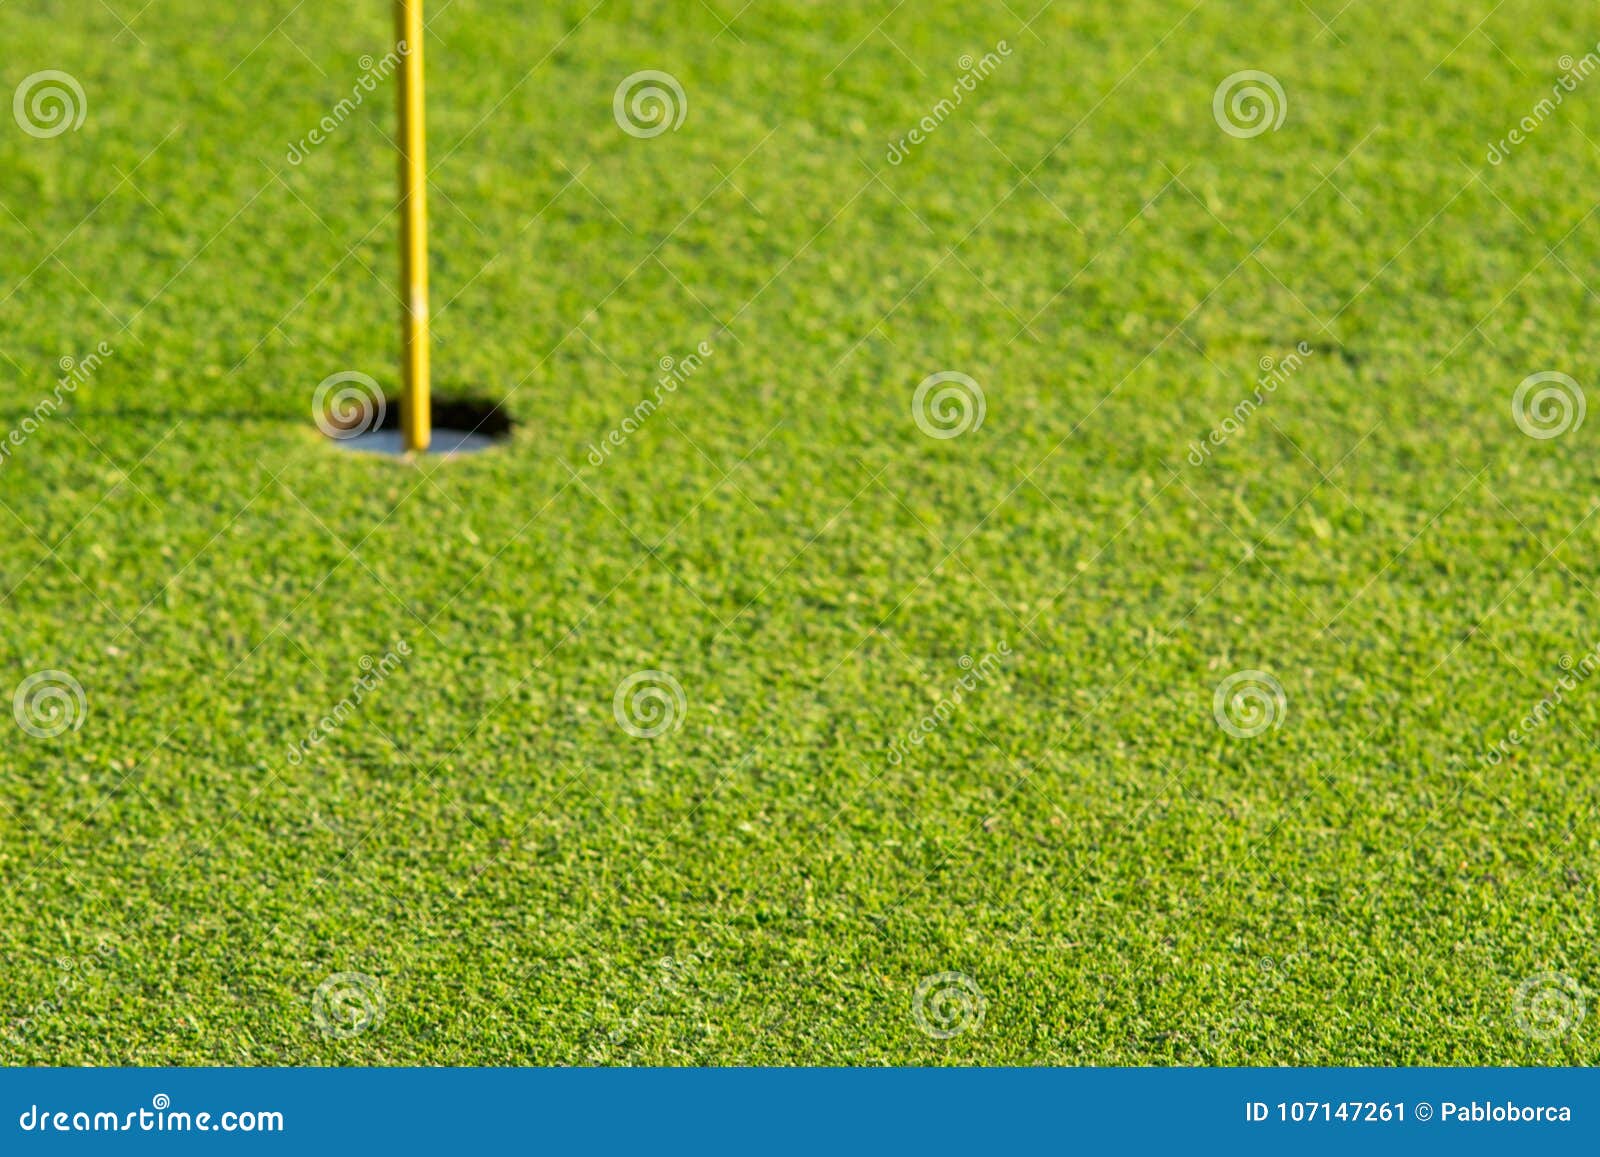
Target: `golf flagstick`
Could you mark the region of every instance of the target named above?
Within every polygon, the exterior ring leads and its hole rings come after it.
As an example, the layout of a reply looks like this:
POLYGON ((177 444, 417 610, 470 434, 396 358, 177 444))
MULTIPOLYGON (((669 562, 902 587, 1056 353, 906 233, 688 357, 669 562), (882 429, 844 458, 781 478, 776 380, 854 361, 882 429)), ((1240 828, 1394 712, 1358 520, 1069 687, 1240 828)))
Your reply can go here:
POLYGON ((426 224, 426 159, 424 108, 422 0, 395 0, 397 38, 404 47, 398 78, 400 181, 402 224, 401 249, 403 368, 401 423, 406 451, 426 452, 431 438, 428 278, 426 224))

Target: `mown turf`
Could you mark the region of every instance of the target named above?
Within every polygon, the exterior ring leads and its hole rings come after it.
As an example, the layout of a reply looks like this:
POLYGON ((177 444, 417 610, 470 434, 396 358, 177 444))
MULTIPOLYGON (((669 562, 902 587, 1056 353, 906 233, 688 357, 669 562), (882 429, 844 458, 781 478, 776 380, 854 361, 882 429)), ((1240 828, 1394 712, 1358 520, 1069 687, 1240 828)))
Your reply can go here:
POLYGON ((500 398, 520 424, 509 445, 474 460, 404 464, 334 452, 310 420, 313 389, 330 374, 357 369, 395 386, 394 167, 388 94, 378 94, 297 166, 284 158, 392 40, 386 5, 0 4, 4 93, 43 68, 71 72, 89 99, 81 129, 40 140, 0 123, 0 407, 11 430, 53 389, 60 358, 115 352, 0 468, 1 691, 46 668, 70 672, 88 698, 81 729, 43 740, 10 729, 0 750, 0 1055, 9 1063, 1584 1063, 1597 1057, 1595 1016, 1530 1035, 1517 1024, 1519 986, 1596 984, 1598 686, 1581 686, 1497 766, 1482 759, 1596 642, 1597 420, 1543 441, 1518 431, 1512 392, 1539 370, 1595 382, 1597 90, 1581 87, 1498 167, 1484 158, 1600 35, 1570 4, 1128 0, 1114 5, 977 3, 435 4, 429 60, 437 388, 500 398), (644 68, 671 72, 689 99, 679 130, 636 140, 612 119, 617 83, 644 68), (652 740, 626 735, 612 716, 616 686, 638 670, 667 670, 684 688, 682 727, 652 740), (1212 117, 1216 85, 1244 68, 1271 72, 1288 98, 1280 129, 1240 140, 1212 117), (958 438, 925 437, 910 413, 918 382, 953 369, 982 384, 985 421, 958 438), (1212 695, 1237 670, 1270 672, 1288 701, 1279 726, 1247 740, 1218 727, 1212 695), (347 1039, 318 1029, 312 999, 329 976, 355 971, 381 984, 383 1022, 347 1039), (945 1040, 918 1028, 913 993, 933 973, 963 973, 984 993, 984 1018, 945 1040), (588 454, 702 340, 715 352, 602 466, 588 454), (399 641, 411 656, 305 761, 286 754, 399 641), (900 166, 884 156, 1000 40, 1011 53, 900 166), (1199 466, 1188 452, 1303 341, 1304 365, 1199 466), (921 747, 890 749, 1002 643, 1009 649, 921 747))

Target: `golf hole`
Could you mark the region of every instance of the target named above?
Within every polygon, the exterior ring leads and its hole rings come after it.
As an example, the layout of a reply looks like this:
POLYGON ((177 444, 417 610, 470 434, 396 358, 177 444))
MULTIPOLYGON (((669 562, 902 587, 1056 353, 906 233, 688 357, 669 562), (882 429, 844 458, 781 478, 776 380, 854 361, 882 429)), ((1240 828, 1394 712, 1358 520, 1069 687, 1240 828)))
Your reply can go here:
MULTIPOLYGON (((427 455, 449 457, 475 453, 490 449, 506 440, 514 427, 514 421, 502 406, 487 398, 434 398, 431 409, 432 429, 427 455)), ((330 410, 318 424, 338 448, 359 452, 401 457, 407 455, 400 423, 401 408, 398 399, 387 398, 375 424, 370 410, 342 424, 336 410, 330 410)))

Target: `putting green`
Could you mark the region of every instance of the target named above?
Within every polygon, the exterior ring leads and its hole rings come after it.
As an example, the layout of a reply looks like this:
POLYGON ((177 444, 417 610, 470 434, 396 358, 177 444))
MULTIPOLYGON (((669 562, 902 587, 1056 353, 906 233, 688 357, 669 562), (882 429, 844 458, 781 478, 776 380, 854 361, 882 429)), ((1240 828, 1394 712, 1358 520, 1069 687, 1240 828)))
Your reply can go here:
POLYGON ((435 4, 428 47, 434 388, 498 400, 518 425, 491 454, 404 463, 333 451, 312 417, 318 383, 347 372, 399 389, 389 7, 41 3, 0 5, 7 87, 54 69, 64 124, 22 101, 0 128, 1 671, 19 720, 0 748, 0 1057, 17 1064, 1096 1063, 1592 1063, 1599 691, 1583 664, 1595 652, 1596 424, 1577 405, 1595 383, 1596 32, 1565 5, 1129 2, 1113 6, 970 4, 435 4))

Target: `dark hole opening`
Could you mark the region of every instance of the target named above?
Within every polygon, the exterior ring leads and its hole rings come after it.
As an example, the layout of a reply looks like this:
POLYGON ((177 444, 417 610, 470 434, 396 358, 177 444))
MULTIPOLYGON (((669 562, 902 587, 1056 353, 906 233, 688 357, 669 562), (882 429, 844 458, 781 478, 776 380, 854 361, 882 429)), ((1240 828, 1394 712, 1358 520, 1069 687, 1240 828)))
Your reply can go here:
MULTIPOLYGON (((436 397, 431 402, 431 425, 436 430, 447 430, 478 434, 496 440, 502 439, 510 434, 516 422, 504 406, 489 399, 478 397, 436 397)), ((386 402, 383 418, 376 428, 383 430, 397 430, 401 428, 401 404, 398 398, 388 398, 386 402)))

